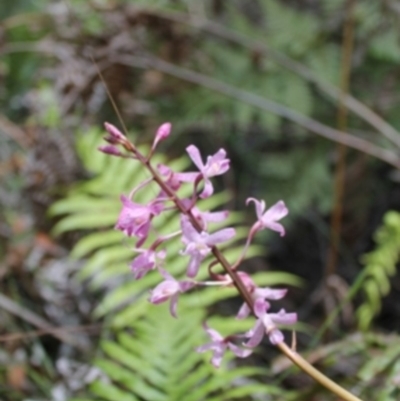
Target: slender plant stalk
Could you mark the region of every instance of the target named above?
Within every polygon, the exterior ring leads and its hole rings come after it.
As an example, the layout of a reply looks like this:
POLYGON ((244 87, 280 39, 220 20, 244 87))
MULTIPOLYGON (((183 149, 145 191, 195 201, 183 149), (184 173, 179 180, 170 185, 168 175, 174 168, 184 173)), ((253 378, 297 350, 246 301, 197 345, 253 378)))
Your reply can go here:
POLYGON ((361 152, 380 159, 393 166, 400 169, 400 159, 395 152, 377 146, 366 140, 350 134, 335 129, 276 102, 258 95, 254 93, 245 91, 228 84, 192 70, 178 66, 155 57, 149 56, 113 55, 112 58, 114 62, 129 66, 136 68, 146 69, 154 69, 194 84, 200 85, 213 91, 254 106, 262 110, 270 112, 289 120, 308 130, 329 140, 344 144, 361 152))
MULTIPOLYGON (((347 147, 342 143, 338 143, 336 147, 338 155, 338 161, 336 165, 334 180, 334 207, 331 222, 331 238, 326 267, 324 281, 326 283, 330 276, 335 273, 337 265, 342 225, 343 207, 343 203, 345 188, 345 176, 347 147)), ((346 9, 346 13, 347 17, 343 29, 343 40, 341 70, 341 92, 338 100, 337 123, 337 127, 339 131, 344 132, 347 130, 348 110, 344 101, 345 96, 349 90, 350 75, 351 69, 351 58, 353 50, 354 34, 354 25, 353 12, 356 0, 347 0, 346 9)))
POLYGON ((278 344, 277 343, 277 347, 295 364, 302 370, 323 386, 346 401, 361 401, 361 399, 355 396, 348 391, 343 388, 323 374, 313 366, 299 354, 295 351, 290 348, 286 343, 283 342, 278 344))
POLYGON ((301 77, 306 81, 314 84, 316 88, 337 103, 342 96, 342 101, 349 110, 376 129, 379 132, 389 141, 398 148, 400 148, 400 138, 399 131, 359 100, 354 97, 349 93, 343 94, 341 89, 320 78, 315 72, 304 64, 269 46, 264 39, 256 39, 234 30, 230 29, 219 23, 205 18, 190 18, 182 12, 157 9, 153 7, 139 6, 134 9, 136 13, 139 11, 145 14, 154 16, 177 23, 188 25, 193 28, 198 29, 224 40, 229 43, 240 46, 250 51, 259 53, 267 58, 271 58, 283 67, 301 77))
MULTIPOLYGON (((315 368, 297 352, 289 347, 286 343, 282 342, 277 345, 280 350, 284 354, 295 364, 302 370, 326 388, 346 401, 362 401, 357 397, 330 379, 315 368)), ((190 210, 186 209, 182 201, 177 195, 169 186, 165 184, 163 180, 151 164, 149 160, 138 151, 133 144, 127 141, 124 146, 130 152, 135 156, 150 173, 154 180, 160 187, 170 198, 181 212, 190 218, 192 225, 200 232, 202 231, 201 226, 195 218, 190 210)), ((230 277, 238 291, 249 307, 253 310, 253 301, 251 295, 239 275, 235 271, 217 247, 213 245, 212 252, 216 259, 230 277)))

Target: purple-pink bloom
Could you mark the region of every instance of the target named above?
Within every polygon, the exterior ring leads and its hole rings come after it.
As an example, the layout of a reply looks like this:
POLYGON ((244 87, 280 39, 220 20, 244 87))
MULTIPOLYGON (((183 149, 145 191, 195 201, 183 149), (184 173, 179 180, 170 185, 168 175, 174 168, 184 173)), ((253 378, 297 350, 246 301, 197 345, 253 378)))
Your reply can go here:
POLYGON ((219 333, 215 330, 210 328, 204 324, 204 328, 207 333, 211 338, 211 342, 197 348, 196 351, 202 353, 212 349, 213 354, 211 362, 217 369, 220 365, 224 354, 228 347, 236 356, 241 358, 245 358, 249 356, 252 352, 252 350, 240 348, 230 341, 230 340, 234 338, 233 336, 224 337, 219 333))
MULTIPOLYGON (((266 300, 277 300, 281 299, 286 295, 287 291, 286 289, 272 289, 267 287, 263 288, 257 287, 252 280, 247 274, 243 272, 238 272, 241 274, 241 278, 244 282, 254 302, 258 300, 263 300, 266 304, 268 309, 269 304, 266 300), (243 278, 246 277, 246 279, 243 278)), ((247 303, 245 301, 239 310, 237 315, 237 319, 244 319, 249 315, 251 311, 247 303)))
POLYGON ((195 205, 191 210, 193 216, 199 223, 203 229, 207 229, 207 223, 213 223, 220 222, 224 220, 228 217, 229 213, 228 211, 207 212, 203 212, 199 210, 195 205))
POLYGON ((216 153, 212 156, 208 156, 205 164, 203 163, 200 152, 196 146, 190 144, 186 149, 190 157, 199 170, 204 180, 204 188, 200 196, 202 198, 206 198, 212 195, 214 190, 211 181, 208 179, 211 177, 224 174, 229 168, 230 160, 226 158, 226 151, 223 149, 221 149, 216 153))
POLYGON ((253 348, 260 344, 265 334, 267 334, 272 344, 276 345, 284 341, 283 333, 276 327, 276 324, 294 324, 297 320, 297 313, 286 313, 283 309, 276 313, 266 313, 270 305, 262 299, 260 298, 254 302, 254 312, 258 319, 254 327, 245 334, 249 339, 249 341, 243 345, 253 348))
POLYGON ((150 250, 140 250, 141 252, 132 262, 130 265, 132 271, 135 279, 140 279, 151 270, 154 270, 157 266, 157 259, 164 259, 166 255, 166 251, 164 250, 157 252, 153 250, 149 249, 150 250))
POLYGON ((167 272, 163 269, 159 269, 160 272, 165 279, 152 290, 150 296, 149 301, 154 304, 159 304, 164 302, 170 299, 170 312, 173 317, 177 317, 176 311, 177 309, 177 303, 179 294, 187 291, 193 287, 195 283, 187 281, 183 281, 179 282, 167 272))
MULTIPOLYGON (((166 181, 164 181, 172 191, 176 192, 180 187, 182 182, 194 182, 199 173, 184 172, 186 173, 177 173, 175 172, 167 166, 162 164, 157 164, 157 168, 159 172, 162 176, 166 177, 166 181)), ((160 198, 168 196, 162 190, 158 197, 160 198)))
POLYGON ((282 200, 278 202, 272 206, 265 212, 266 205, 263 200, 259 201, 254 198, 248 198, 245 204, 249 204, 249 202, 255 202, 256 213, 258 220, 255 224, 256 231, 266 228, 270 229, 277 232, 282 236, 286 235, 285 234, 285 230, 283 226, 277 222, 288 214, 288 210, 285 204, 282 200))
POLYGON ((204 212, 200 211, 199 207, 193 206, 193 199, 183 199, 182 202, 187 211, 190 207, 190 211, 203 230, 207 230, 207 223, 215 223, 224 221, 229 215, 228 211, 204 212))
POLYGON ((200 233, 195 229, 187 216, 181 214, 182 242, 186 245, 186 249, 180 253, 191 256, 187 271, 187 276, 192 278, 196 276, 201 262, 211 251, 211 247, 219 243, 224 242, 234 237, 236 233, 233 228, 226 228, 218 231, 212 234, 208 234, 207 232, 203 231, 200 233))
POLYGON ((123 206, 117 221, 115 228, 122 231, 126 236, 135 236, 139 238, 137 246, 141 246, 145 241, 149 233, 152 218, 155 216, 160 214, 163 209, 163 205, 160 203, 150 203, 147 205, 136 204, 122 194, 121 199, 123 206))

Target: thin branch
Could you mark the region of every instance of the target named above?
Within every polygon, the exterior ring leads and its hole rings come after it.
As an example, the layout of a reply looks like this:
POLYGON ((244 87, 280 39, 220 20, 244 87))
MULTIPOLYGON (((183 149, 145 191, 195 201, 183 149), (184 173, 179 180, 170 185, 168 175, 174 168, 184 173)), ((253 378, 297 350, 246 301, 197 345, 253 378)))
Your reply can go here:
MULTIPOLYGON (((133 7, 134 13, 138 11, 183 24, 186 24, 214 35, 237 45, 266 54, 274 59, 277 63, 315 85, 321 91, 333 99, 336 103, 339 99, 341 95, 340 89, 317 76, 311 69, 297 61, 276 50, 271 48, 262 41, 253 39, 247 36, 224 27, 224 26, 209 20, 201 19, 191 19, 185 14, 177 12, 170 12, 147 8, 133 7)), ((381 117, 369 108, 363 103, 347 93, 342 100, 344 105, 356 115, 367 122, 394 144, 400 148, 400 132, 398 131, 381 117)))
POLYGON ((91 325, 73 326, 53 327, 45 329, 35 330, 30 331, 21 333, 12 333, 0 335, 0 342, 7 342, 28 339, 26 338, 31 338, 38 337, 50 334, 59 333, 75 333, 84 332, 87 334, 89 333, 95 335, 103 328, 103 324, 89 324, 91 325))
MULTIPOLYGON (((284 341, 276 345, 290 360, 306 373, 326 388, 346 401, 362 401, 357 397, 330 379, 315 368, 297 352, 289 348, 284 341)), ((160 187, 170 198, 181 212, 189 218, 193 226, 198 232, 202 232, 202 228, 198 221, 193 215, 191 210, 187 210, 180 198, 172 188, 166 184, 157 172, 151 165, 149 160, 141 154, 131 142, 124 140, 123 145, 125 149, 133 153, 135 157, 150 173, 155 181, 160 187)), ((241 278, 232 267, 218 248, 213 245, 212 252, 216 259, 231 278, 239 293, 252 311, 254 312, 254 301, 249 291, 241 278)))
POLYGON ((327 126, 313 119, 303 115, 285 106, 257 95, 234 87, 194 71, 184 68, 175 65, 153 57, 122 55, 112 55, 112 60, 117 63, 130 66, 135 68, 150 69, 154 69, 187 81, 207 88, 243 102, 250 104, 262 110, 270 112, 292 121, 314 133, 319 135, 325 138, 358 150, 382 160, 395 167, 400 169, 400 160, 397 154, 391 151, 383 149, 365 140, 327 126))
MULTIPOLYGON (((331 219, 330 246, 329 247, 324 275, 325 284, 329 277, 335 273, 337 264, 342 227, 343 209, 343 204, 345 189, 346 158, 347 148, 341 144, 337 144, 338 159, 335 170, 334 183, 334 207, 331 219)), ((338 129, 343 131, 347 129, 347 125, 348 115, 346 106, 342 100, 348 92, 350 84, 351 62, 354 40, 354 21, 353 14, 356 0, 347 0, 346 5, 346 19, 343 28, 342 61, 341 59, 341 95, 338 100, 337 123, 338 129)))
POLYGON ((2 294, 0 294, 0 307, 10 313, 26 321, 36 327, 47 332, 57 338, 61 341, 69 344, 76 348, 81 350, 85 350, 85 348, 81 342, 79 341, 79 337, 73 336, 59 330, 55 330, 51 323, 46 320, 40 316, 28 309, 14 302, 14 301, 2 294))

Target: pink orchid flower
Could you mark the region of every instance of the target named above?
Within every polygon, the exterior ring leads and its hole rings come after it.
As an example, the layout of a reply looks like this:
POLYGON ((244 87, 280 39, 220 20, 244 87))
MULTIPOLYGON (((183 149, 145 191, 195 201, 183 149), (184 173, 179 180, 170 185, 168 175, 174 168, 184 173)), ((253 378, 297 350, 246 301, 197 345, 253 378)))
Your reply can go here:
POLYGON ((220 149, 219 151, 212 156, 208 156, 207 159, 206 164, 203 163, 199 149, 193 145, 189 145, 186 149, 190 157, 199 170, 204 180, 204 188, 200 196, 202 198, 206 198, 210 197, 213 193, 214 189, 212 184, 209 178, 215 176, 224 174, 229 168, 230 160, 226 158, 226 152, 224 149, 220 149))
POLYGON ((130 199, 123 195, 122 194, 121 199, 123 206, 117 221, 115 228, 122 231, 126 236, 135 236, 139 238, 137 245, 139 247, 144 243, 148 236, 151 225, 151 221, 153 217, 160 214, 163 209, 163 205, 160 203, 151 203, 147 205, 143 205, 132 202, 130 199))
POLYGON ((170 299, 170 312, 173 317, 177 318, 177 303, 179 294, 187 291, 193 287, 195 283, 187 281, 183 281, 179 282, 167 272, 163 269, 159 269, 160 273, 161 273, 165 280, 159 284, 150 292, 150 296, 149 301, 154 304, 159 304, 164 302, 170 299))
POLYGON ((254 198, 249 198, 245 201, 248 205, 250 201, 255 203, 256 213, 258 220, 255 224, 255 230, 258 231, 267 228, 277 232, 282 236, 286 235, 285 234, 285 230, 283 226, 277 222, 288 214, 288 209, 283 201, 279 201, 271 207, 265 212, 266 205, 263 200, 259 201, 254 198))
POLYGON ((211 342, 197 348, 196 351, 202 353, 211 350, 213 351, 211 362, 217 369, 220 365, 224 354, 227 349, 230 349, 237 357, 244 358, 248 357, 252 352, 252 350, 240 348, 232 342, 230 340, 235 336, 223 337, 220 333, 204 324, 204 328, 207 333, 211 338, 211 342))
POLYGON ((194 228, 187 216, 181 215, 182 242, 186 245, 185 250, 181 252, 181 254, 190 255, 190 259, 187 271, 187 276, 191 278, 196 276, 200 266, 201 261, 211 252, 211 247, 219 243, 224 242, 234 237, 236 233, 233 228, 226 228, 218 231, 212 234, 209 234, 204 231, 200 233, 194 228))
POLYGON ((271 343, 275 345, 284 341, 283 333, 276 327, 276 324, 294 324, 297 320, 297 313, 286 313, 283 309, 276 313, 266 313, 270 305, 262 299, 257 299, 254 304, 254 312, 258 319, 254 327, 245 334, 249 339, 249 341, 243 345, 253 348, 260 344, 265 334, 267 334, 271 343))
POLYGON ((150 270, 154 270, 157 266, 157 259, 165 259, 166 251, 164 250, 157 252, 153 250, 149 249, 150 250, 140 249, 142 250, 135 250, 141 253, 134 259, 130 265, 132 271, 135 279, 139 279, 146 275, 150 270))

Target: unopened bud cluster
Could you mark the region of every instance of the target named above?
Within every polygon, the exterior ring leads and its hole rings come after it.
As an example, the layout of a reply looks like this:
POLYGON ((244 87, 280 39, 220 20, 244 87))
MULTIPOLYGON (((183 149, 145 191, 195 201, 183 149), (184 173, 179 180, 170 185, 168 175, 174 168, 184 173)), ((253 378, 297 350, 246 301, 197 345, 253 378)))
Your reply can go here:
POLYGON ((247 273, 238 269, 253 238, 258 231, 268 229, 278 232, 282 237, 285 233, 284 227, 278 222, 289 213, 283 201, 278 202, 267 210, 265 202, 249 197, 246 203, 254 202, 257 219, 250 229, 245 246, 238 260, 227 268, 226 274, 214 274, 210 267, 217 262, 226 267, 218 257, 219 253, 216 246, 234 238, 236 233, 234 228, 225 228, 214 232, 209 229, 209 224, 224 221, 228 216, 228 212, 224 211, 213 212, 200 210, 197 205, 198 198, 205 199, 213 195, 214 189, 211 178, 228 172, 230 165, 230 160, 226 158, 225 150, 221 149, 204 162, 197 147, 193 145, 188 146, 186 150, 198 171, 188 172, 176 172, 165 165, 152 166, 151 159, 159 142, 167 138, 171 131, 171 123, 165 123, 158 128, 149 155, 144 155, 113 125, 106 123, 105 127, 108 133, 105 139, 109 144, 98 148, 104 153, 115 156, 131 158, 139 161, 150 173, 151 177, 132 190, 129 196, 121 195, 122 208, 115 227, 127 236, 136 238, 135 256, 130 264, 134 279, 140 279, 153 269, 160 274, 160 282, 150 293, 149 301, 155 305, 169 300, 171 316, 177 317, 177 304, 179 295, 197 286, 211 285, 224 287, 236 285, 246 301, 238 311, 237 318, 242 319, 253 313, 257 319, 253 328, 246 333, 224 337, 205 324, 204 328, 210 337, 211 342, 198 348, 198 352, 213 351, 211 362, 218 367, 224 353, 228 348, 239 357, 248 357, 266 334, 274 345, 284 341, 283 335, 276 325, 294 323, 297 319, 296 313, 287 313, 283 310, 277 313, 269 313, 270 301, 281 299, 286 295, 286 289, 258 288, 247 273), (178 235, 182 239, 182 248, 180 254, 188 260, 186 275, 187 280, 177 280, 163 267, 167 252, 167 242, 178 235), (178 210, 180 214, 180 230, 167 235, 159 236, 149 245, 147 241, 152 230, 153 220, 163 213, 174 209, 178 210), (135 194, 152 182, 156 182, 160 191, 146 204, 135 203, 135 194), (203 261, 209 254, 213 254, 216 259, 209 267, 210 281, 203 282, 196 280, 203 261), (188 199, 179 198, 177 192, 183 184, 190 185, 194 188, 191 195, 188 199))

